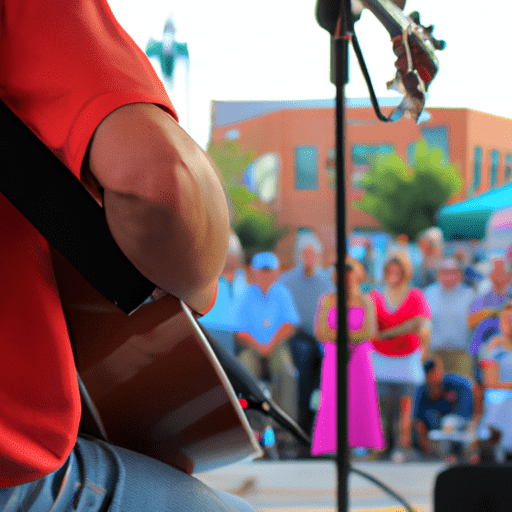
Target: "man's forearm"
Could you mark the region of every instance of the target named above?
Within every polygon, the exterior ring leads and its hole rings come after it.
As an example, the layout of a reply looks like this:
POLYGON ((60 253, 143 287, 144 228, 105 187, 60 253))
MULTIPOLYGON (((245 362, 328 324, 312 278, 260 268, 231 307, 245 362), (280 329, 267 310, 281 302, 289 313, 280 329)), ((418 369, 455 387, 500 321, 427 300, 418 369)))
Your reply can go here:
POLYGON ((264 351, 267 355, 271 353, 279 344, 288 339, 293 335, 295 331, 295 327, 290 323, 288 322, 282 325, 281 325, 274 335, 271 340, 268 344, 263 346, 264 351))
POLYGON ((406 321, 399 325, 395 327, 390 328, 380 332, 379 337, 384 340, 411 333, 415 333, 420 329, 423 319, 420 317, 416 317, 406 321))
POLYGON ((467 318, 467 322, 469 329, 473 329, 477 327, 481 322, 489 318, 496 318, 499 313, 499 309, 489 308, 483 308, 473 313, 469 313, 467 318))
POLYGON ((104 190, 104 205, 109 226, 116 241, 125 254, 144 275, 162 289, 180 298, 198 311, 206 308, 213 297, 215 282, 223 267, 227 251, 229 231, 229 218, 225 195, 215 170, 207 156, 167 113, 153 105, 137 104, 123 107, 113 112, 99 127, 92 141, 90 153, 90 170, 104 190))

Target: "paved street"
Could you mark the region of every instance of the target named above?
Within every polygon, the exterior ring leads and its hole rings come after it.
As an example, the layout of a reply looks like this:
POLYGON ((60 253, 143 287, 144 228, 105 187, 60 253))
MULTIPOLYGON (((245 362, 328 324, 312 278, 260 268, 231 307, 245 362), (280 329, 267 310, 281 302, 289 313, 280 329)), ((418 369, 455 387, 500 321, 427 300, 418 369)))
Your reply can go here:
MULTIPOLYGON (((336 468, 334 462, 318 460, 314 461, 259 461, 235 465, 198 475, 201 480, 213 487, 242 495, 260 512, 336 512, 336 468)), ((355 463, 355 467, 382 481, 403 497, 420 512, 433 512, 432 495, 436 474, 444 468, 444 464, 434 463, 414 463, 398 465, 386 462, 355 463)), ((406 510, 393 498, 389 497, 374 484, 358 475, 352 474, 349 479, 350 491, 350 511, 363 511, 396 512, 406 510)))

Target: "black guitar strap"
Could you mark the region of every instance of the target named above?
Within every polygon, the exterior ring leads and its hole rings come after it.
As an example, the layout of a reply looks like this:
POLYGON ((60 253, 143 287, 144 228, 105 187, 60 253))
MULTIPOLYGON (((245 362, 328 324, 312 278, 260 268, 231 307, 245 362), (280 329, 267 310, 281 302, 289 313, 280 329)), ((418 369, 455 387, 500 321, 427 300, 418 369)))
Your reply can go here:
POLYGON ((93 286, 106 298, 127 314, 137 309, 156 287, 139 272, 118 247, 109 230, 103 209, 96 202, 72 173, 4 103, 0 100, 0 150, 2 170, 0 174, 0 191, 29 221, 49 243, 65 257, 82 275, 93 286))

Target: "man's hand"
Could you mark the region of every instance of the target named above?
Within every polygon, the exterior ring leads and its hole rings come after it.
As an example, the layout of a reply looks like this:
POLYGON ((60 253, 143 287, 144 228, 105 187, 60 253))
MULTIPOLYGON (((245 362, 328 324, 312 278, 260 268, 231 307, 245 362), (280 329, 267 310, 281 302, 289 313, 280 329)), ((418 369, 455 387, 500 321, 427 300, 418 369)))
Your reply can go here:
POLYGON ((409 71, 409 64, 411 64, 411 69, 416 70, 423 81, 425 85, 425 90, 427 90, 430 83, 436 75, 438 70, 437 66, 430 57, 412 37, 408 36, 408 43, 410 50, 411 63, 409 62, 405 45, 404 46, 403 36, 400 35, 392 39, 393 46, 393 50, 397 58, 395 66, 403 79, 409 71))
POLYGON ((279 344, 289 339, 295 333, 295 327, 291 323, 287 322, 280 326, 280 327, 276 332, 269 343, 265 345, 261 345, 262 349, 262 356, 269 356, 279 344))

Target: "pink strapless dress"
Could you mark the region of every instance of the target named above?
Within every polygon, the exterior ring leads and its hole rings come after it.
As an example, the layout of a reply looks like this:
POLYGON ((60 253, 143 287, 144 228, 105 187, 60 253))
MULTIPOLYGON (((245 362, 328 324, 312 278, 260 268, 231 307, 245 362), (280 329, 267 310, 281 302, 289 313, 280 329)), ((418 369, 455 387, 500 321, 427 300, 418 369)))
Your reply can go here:
MULTIPOLYGON (((348 367, 348 441, 349 447, 363 447, 380 449, 386 447, 381 426, 375 377, 370 355, 374 348, 369 340, 364 342, 350 347, 351 355, 348 367)), ((322 364, 321 385, 321 396, 319 408, 314 427, 312 447, 312 455, 319 455, 337 452, 337 405, 336 401, 337 365, 337 347, 335 343, 324 342, 325 354, 322 364)), ((362 328, 365 313, 363 308, 350 308, 348 312, 348 324, 349 330, 355 331, 362 328)), ((332 308, 328 314, 327 321, 331 329, 336 329, 337 324, 336 315, 336 309, 332 308)))

